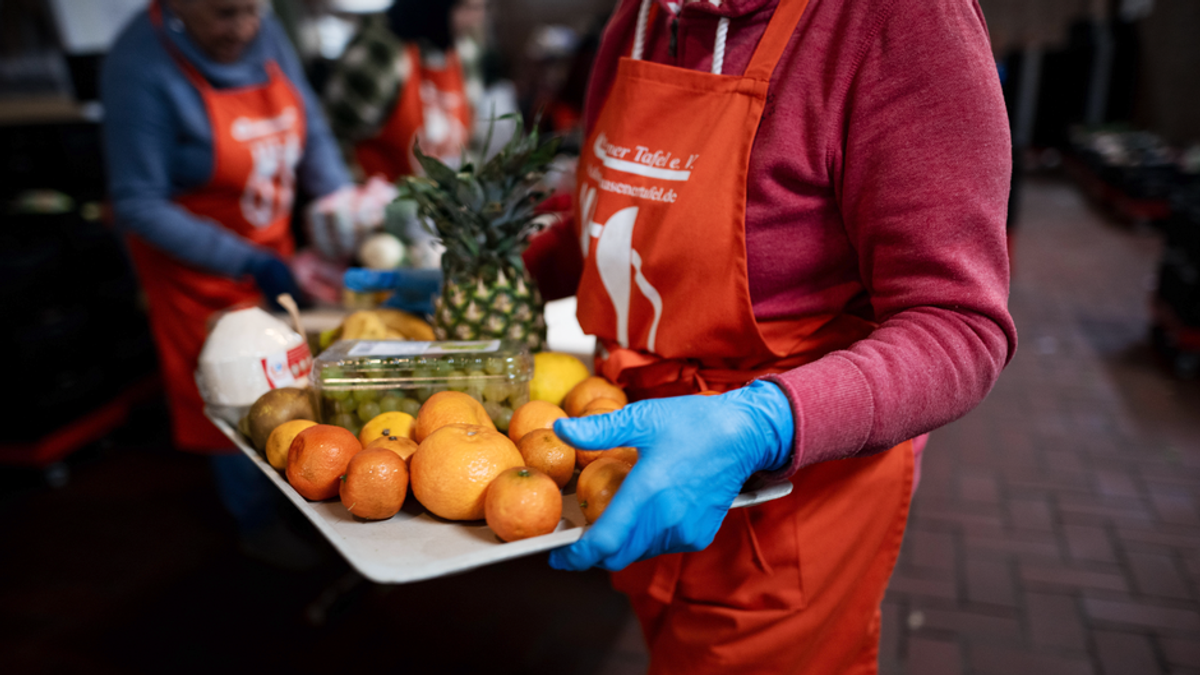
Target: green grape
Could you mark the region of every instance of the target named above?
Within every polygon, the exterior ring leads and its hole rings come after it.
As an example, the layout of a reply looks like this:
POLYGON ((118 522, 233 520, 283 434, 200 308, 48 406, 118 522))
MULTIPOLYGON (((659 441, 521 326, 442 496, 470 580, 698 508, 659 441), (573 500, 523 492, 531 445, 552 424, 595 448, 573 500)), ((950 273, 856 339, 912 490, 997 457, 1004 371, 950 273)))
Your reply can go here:
POLYGON ((334 366, 324 368, 321 372, 321 380, 330 379, 339 379, 345 376, 343 368, 334 366))
POLYGON ((499 431, 503 432, 507 432, 513 413, 512 407, 503 406, 498 403, 492 402, 486 402, 483 406, 499 431))
POLYGON ((381 410, 380 404, 374 401, 365 401, 359 405, 357 412, 358 419, 365 423, 369 421, 380 414, 381 410))
POLYGON ((418 387, 414 389, 414 393, 418 401, 423 402, 427 400, 435 392, 435 388, 426 386, 428 387, 418 387))
POLYGON ((407 413, 415 418, 421 406, 420 402, 412 398, 407 398, 407 397, 400 400, 398 408, 399 411, 407 413))
POLYGON ((390 392, 379 400, 378 407, 383 412, 397 411, 402 400, 401 398, 393 395, 390 392))
POLYGON ((484 386, 482 392, 482 396, 485 403, 489 402, 501 403, 510 395, 509 386, 504 381, 491 381, 484 386))
POLYGON ((448 387, 449 389, 460 392, 465 390, 467 385, 466 375, 463 371, 457 370, 448 372, 445 376, 449 380, 448 387))
POLYGON ((331 418, 331 424, 349 429, 357 425, 357 420, 349 413, 344 412, 338 413, 331 418))
POLYGON ((495 357, 492 357, 485 360, 484 369, 488 374, 497 375, 504 373, 506 368, 504 359, 495 357))
POLYGON ((369 401, 377 401, 380 396, 379 390, 371 389, 355 389, 353 395, 354 397, 360 404, 369 401))
POLYGON ((325 391, 325 396, 336 401, 340 401, 344 400, 351 395, 351 390, 347 389, 333 389, 325 391))
POLYGON ((528 387, 512 386, 509 398, 509 403, 514 410, 529 401, 528 387))

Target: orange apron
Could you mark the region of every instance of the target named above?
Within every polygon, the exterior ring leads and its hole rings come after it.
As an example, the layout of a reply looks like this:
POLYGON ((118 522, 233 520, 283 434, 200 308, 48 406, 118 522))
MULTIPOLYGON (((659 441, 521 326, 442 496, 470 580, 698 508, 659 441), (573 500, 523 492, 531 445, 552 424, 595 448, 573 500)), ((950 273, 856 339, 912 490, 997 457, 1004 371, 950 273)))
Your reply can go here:
MULTIPOLYGON (((584 331, 598 337, 597 371, 626 388, 632 399, 729 390, 759 377, 792 369, 867 336, 875 325, 849 314, 758 323, 749 294, 744 217, 749 159, 773 70, 802 16, 808 0, 782 0, 742 77, 701 72, 639 60, 640 35, 634 41, 634 58, 624 58, 579 161, 576 228, 586 264, 578 291, 578 317, 584 331)), ((794 490, 787 498, 730 512, 712 544, 703 551, 662 556, 635 564, 613 575, 614 586, 629 595, 651 651, 651 673, 870 673, 876 670, 880 604, 899 550, 911 496, 913 465, 911 441, 876 455, 814 465, 793 475, 794 490)))
POLYGON ((423 153, 449 163, 457 163, 468 140, 470 113, 466 98, 462 68, 455 51, 447 52, 444 68, 432 68, 422 63, 420 51, 416 45, 409 45, 406 52, 413 67, 409 80, 404 84, 402 93, 384 125, 376 135, 357 144, 355 148, 356 159, 367 176, 382 174, 391 183, 401 176, 421 173, 413 151, 414 142, 418 142, 423 153))
MULTIPOLYGON (((259 246, 289 258, 295 249, 290 229, 296 166, 303 153, 306 121, 303 101, 274 61, 267 63, 268 81, 262 85, 218 91, 161 36, 176 62, 201 95, 211 126, 213 142, 213 173, 207 184, 174 199, 176 203, 194 215, 211 220, 259 246)), ((241 305, 258 304, 263 298, 251 278, 236 280, 197 270, 132 235, 128 236, 130 251, 148 300, 150 326, 155 341, 171 414, 174 443, 181 449, 201 452, 228 449, 232 443, 203 415, 203 403, 193 377, 213 314, 241 305)), ((161 6, 156 2, 151 7, 151 18, 161 31, 161 6)))

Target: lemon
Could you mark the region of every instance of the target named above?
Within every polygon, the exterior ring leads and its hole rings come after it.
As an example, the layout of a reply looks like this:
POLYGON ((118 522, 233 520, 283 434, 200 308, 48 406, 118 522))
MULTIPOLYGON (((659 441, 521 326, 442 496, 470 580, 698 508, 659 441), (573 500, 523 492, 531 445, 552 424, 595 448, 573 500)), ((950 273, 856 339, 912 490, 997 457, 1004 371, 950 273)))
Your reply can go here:
POLYGON ((391 436, 412 438, 415 425, 415 418, 408 413, 397 411, 381 412, 369 420, 362 428, 359 435, 359 440, 364 447, 377 438, 391 436))
POLYGON ((574 355, 558 352, 539 352, 534 355, 534 371, 530 386, 530 399, 549 402, 561 407, 566 394, 578 383, 589 377, 590 373, 586 365, 574 355))

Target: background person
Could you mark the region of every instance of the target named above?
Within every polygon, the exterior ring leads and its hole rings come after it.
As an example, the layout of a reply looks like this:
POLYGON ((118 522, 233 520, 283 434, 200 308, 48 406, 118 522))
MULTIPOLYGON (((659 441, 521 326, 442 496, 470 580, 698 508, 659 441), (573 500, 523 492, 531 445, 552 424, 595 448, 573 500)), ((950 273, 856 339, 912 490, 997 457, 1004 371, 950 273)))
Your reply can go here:
MULTIPOLYGON (((469 83, 462 63, 455 49, 451 16, 456 3, 451 0, 399 0, 385 10, 362 14, 358 31, 332 69, 323 94, 333 131, 344 147, 346 156, 366 176, 380 175, 390 182, 419 170, 411 149, 418 140, 423 152, 455 164, 469 141, 472 115, 467 90, 481 88, 481 82, 469 83)), ((360 2, 333 0, 330 7, 335 11, 359 11, 360 2)), ((472 77, 478 78, 478 69, 471 68, 472 77)))
MULTIPOLYGON (((278 544, 282 537, 269 505, 275 489, 206 417, 193 375, 213 315, 239 305, 270 302, 282 291, 303 299, 287 263, 295 248, 291 225, 293 204, 298 190, 330 205, 355 189, 295 54, 262 0, 155 0, 125 28, 105 61, 102 79, 109 189, 118 228, 127 235, 131 255, 148 300, 150 321, 170 410, 174 443, 179 449, 211 455, 222 500, 236 518, 249 546, 278 544)), ((324 212, 337 227, 354 228, 362 224, 324 212)))

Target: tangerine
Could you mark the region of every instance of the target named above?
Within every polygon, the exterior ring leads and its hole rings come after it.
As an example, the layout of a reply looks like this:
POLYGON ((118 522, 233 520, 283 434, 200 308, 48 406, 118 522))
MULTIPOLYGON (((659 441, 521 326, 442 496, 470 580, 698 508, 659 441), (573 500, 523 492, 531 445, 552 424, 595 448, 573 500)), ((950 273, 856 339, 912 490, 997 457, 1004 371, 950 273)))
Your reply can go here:
MULTIPOLYGON (((620 458, 631 466, 637 461, 637 449, 632 447, 619 447, 610 449, 592 450, 576 449, 575 455, 577 468, 583 469, 602 456, 611 456, 620 458)), ((582 413, 582 416, 605 414, 609 411, 599 410, 582 413)))
POLYGON ((416 451, 419 445, 409 437, 386 436, 388 437, 381 436, 373 440, 365 447, 370 448, 382 447, 390 450, 394 452, 407 462, 416 451))
POLYGON ((285 422, 279 425, 272 430, 266 442, 264 450, 269 464, 278 471, 286 469, 289 447, 297 434, 304 429, 316 425, 318 422, 302 419, 297 419, 285 422))
POLYGON ((341 476, 345 473, 348 463, 353 456, 362 450, 362 445, 353 433, 339 426, 318 424, 299 431, 289 447, 286 474, 288 481, 296 491, 307 499, 314 501, 326 500, 338 495, 341 476))
POLYGON ((585 405, 581 413, 581 416, 594 413, 603 413, 616 411, 625 406, 618 401, 609 397, 601 397, 593 400, 585 405))
POLYGON ((602 457, 591 463, 580 473, 576 487, 576 497, 587 523, 592 524, 601 516, 618 490, 631 469, 630 465, 616 458, 602 457))
POLYGON ((517 447, 527 466, 536 468, 545 473, 562 489, 573 476, 576 462, 576 450, 556 435, 552 429, 542 428, 530 431, 517 442, 517 447))
POLYGON ((552 428, 553 424, 556 419, 567 417, 567 413, 555 404, 539 400, 531 400, 515 408, 508 429, 508 435, 515 443, 528 433, 539 428, 552 428))
POLYGON ((383 447, 370 447, 352 456, 341 480, 339 492, 341 502, 353 516, 368 520, 379 520, 391 518, 400 510, 407 494, 409 479, 408 465, 397 453, 383 447))
POLYGON ((388 411, 379 414, 369 420, 362 428, 359 433, 359 439, 364 447, 368 445, 377 438, 392 436, 413 438, 415 423, 415 418, 406 412, 396 411, 388 411))
POLYGON ((452 390, 446 390, 435 393, 427 399, 418 412, 413 437, 416 442, 420 443, 440 427, 450 424, 463 424, 483 426, 492 430, 497 428, 481 402, 468 394, 452 390))
POLYGON ((413 495, 433 514, 449 520, 477 520, 485 517, 484 499, 488 485, 498 474, 508 468, 523 466, 524 462, 520 453, 508 437, 492 428, 479 425, 461 424, 448 424, 437 429, 423 440, 410 461, 410 478, 413 495))
POLYGON ((628 403, 628 398, 622 389, 601 376, 590 376, 577 384, 566 394, 562 406, 567 414, 572 417, 577 417, 581 416, 586 406, 594 400, 600 398, 609 398, 619 402, 622 407, 628 403))
POLYGON ((506 469, 495 477, 488 486, 485 497, 485 516, 488 526, 505 542, 516 541, 553 532, 561 519, 563 502, 560 488, 552 478, 536 468, 524 466, 506 469))

